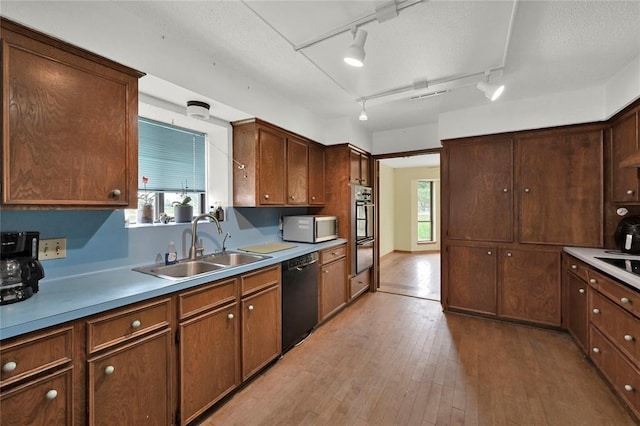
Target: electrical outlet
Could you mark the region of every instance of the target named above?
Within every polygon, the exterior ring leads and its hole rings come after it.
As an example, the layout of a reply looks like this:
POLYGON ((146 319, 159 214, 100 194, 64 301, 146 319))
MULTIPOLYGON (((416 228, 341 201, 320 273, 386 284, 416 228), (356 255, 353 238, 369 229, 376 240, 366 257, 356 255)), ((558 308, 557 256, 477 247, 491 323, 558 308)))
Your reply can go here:
POLYGON ((53 239, 41 239, 39 242, 39 250, 38 259, 42 261, 43 260, 49 260, 53 259, 66 258, 66 238, 55 238, 53 239))

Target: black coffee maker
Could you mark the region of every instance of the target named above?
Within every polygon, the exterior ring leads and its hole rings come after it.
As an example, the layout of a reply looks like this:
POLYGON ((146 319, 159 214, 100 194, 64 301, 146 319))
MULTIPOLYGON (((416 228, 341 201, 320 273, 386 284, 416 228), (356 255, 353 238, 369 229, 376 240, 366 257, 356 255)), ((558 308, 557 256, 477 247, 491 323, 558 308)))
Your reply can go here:
POLYGON ((39 290, 38 281, 44 277, 44 269, 38 260, 39 238, 39 232, 0 232, 0 305, 18 302, 27 299, 39 290))

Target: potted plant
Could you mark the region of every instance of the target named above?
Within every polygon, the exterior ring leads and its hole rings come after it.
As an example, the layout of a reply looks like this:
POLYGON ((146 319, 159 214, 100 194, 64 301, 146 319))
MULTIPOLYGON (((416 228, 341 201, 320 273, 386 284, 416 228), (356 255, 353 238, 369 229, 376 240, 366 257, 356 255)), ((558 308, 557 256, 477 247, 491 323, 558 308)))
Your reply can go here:
POLYGON ((190 204, 191 200, 191 196, 185 196, 181 201, 177 201, 173 202, 174 214, 176 223, 182 223, 191 222, 193 218, 193 206, 190 204))
POLYGON ((147 176, 143 176, 142 179, 144 190, 142 194, 139 194, 138 210, 137 217, 137 223, 154 223, 154 206, 153 202, 155 198, 155 194, 147 192, 146 184, 147 184, 149 180, 147 176))

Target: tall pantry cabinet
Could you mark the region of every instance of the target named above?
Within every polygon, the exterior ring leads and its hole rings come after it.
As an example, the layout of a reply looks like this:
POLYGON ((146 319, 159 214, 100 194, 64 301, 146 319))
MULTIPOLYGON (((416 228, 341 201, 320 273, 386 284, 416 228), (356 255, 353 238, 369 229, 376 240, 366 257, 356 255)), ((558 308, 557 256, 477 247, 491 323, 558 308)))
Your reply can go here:
POLYGON ((561 271, 560 254, 563 246, 602 247, 603 159, 602 127, 595 125, 503 134, 443 141, 442 181, 443 185, 443 233, 442 280, 443 302, 444 308, 551 326, 561 326, 561 271))

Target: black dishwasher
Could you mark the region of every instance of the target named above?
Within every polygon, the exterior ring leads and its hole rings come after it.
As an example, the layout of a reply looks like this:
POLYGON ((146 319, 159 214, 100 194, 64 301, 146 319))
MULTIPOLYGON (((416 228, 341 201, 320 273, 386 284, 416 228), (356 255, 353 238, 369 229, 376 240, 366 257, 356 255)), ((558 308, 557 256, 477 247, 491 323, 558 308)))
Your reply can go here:
POLYGON ((282 263, 282 353, 284 353, 306 338, 318 323, 318 253, 314 252, 288 260, 282 263))

